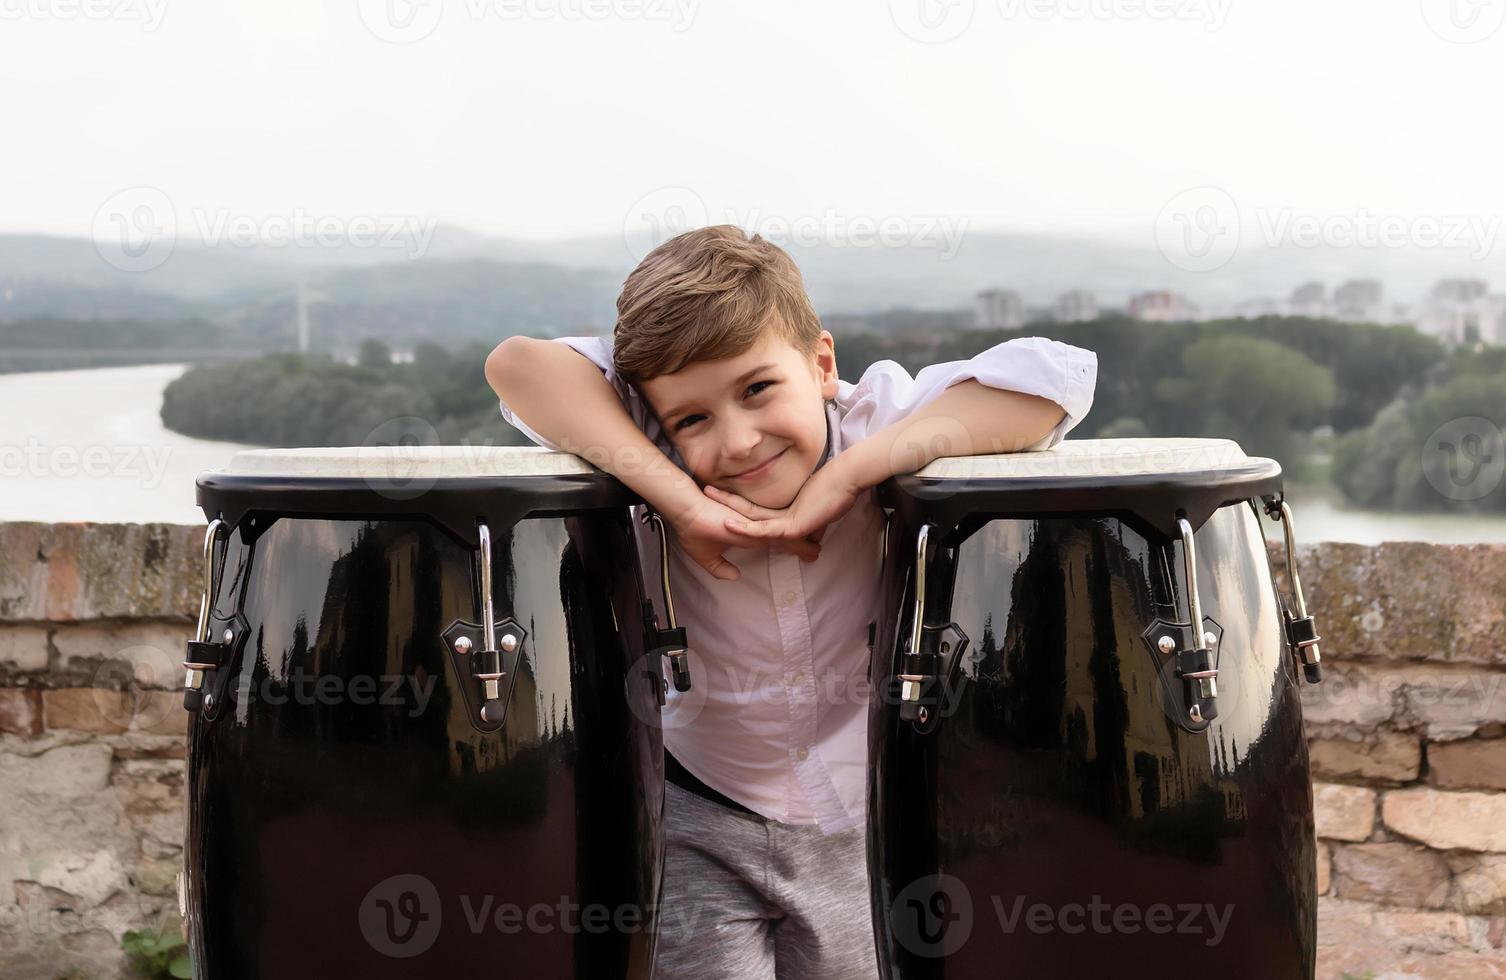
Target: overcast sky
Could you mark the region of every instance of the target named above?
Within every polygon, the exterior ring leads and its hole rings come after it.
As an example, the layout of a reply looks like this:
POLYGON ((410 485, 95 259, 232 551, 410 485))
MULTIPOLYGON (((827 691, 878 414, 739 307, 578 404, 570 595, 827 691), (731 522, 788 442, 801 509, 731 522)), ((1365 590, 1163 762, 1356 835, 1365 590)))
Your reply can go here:
POLYGON ((1148 234, 1163 206, 1186 189, 1212 184, 1248 207, 1313 214, 1506 215, 1506 132, 1495 109, 1506 86, 1506 30, 1497 30, 1504 0, 616 0, 0 0, 0 84, 4 85, 5 179, 0 231, 87 236, 101 203, 138 184, 163 190, 179 207, 245 214, 419 215, 497 235, 537 238, 620 233, 646 195, 666 187, 689 189, 714 221, 730 214, 966 217, 973 228, 1148 234))

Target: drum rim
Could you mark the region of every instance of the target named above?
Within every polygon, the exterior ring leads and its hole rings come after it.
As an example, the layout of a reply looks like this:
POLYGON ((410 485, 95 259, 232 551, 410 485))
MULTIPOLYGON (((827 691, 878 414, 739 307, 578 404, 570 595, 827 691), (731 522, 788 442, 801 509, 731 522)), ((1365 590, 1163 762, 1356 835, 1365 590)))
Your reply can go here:
POLYGON ((234 452, 226 466, 202 474, 200 479, 212 473, 235 478, 384 480, 400 470, 403 478, 439 481, 589 474, 609 476, 578 455, 539 446, 486 446, 442 445, 434 446, 363 446, 260 448, 234 452), (321 472, 319 462, 336 462, 344 464, 321 472))
POLYGON ((234 529, 252 515, 269 521, 281 518, 321 520, 425 521, 439 526, 472 548, 479 546, 478 524, 486 524, 496 535, 524 519, 607 511, 622 511, 644 501, 627 486, 605 472, 591 469, 581 472, 554 475, 474 476, 399 482, 356 477, 243 475, 210 470, 196 479, 196 502, 208 519, 221 519, 234 529))

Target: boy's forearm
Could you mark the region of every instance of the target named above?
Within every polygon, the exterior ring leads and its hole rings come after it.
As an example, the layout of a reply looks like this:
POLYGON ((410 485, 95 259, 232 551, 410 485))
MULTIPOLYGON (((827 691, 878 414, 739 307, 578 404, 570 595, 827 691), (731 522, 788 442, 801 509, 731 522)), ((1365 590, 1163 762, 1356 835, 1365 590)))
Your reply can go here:
POLYGON ((519 419, 563 450, 576 454, 626 484, 659 512, 671 518, 704 500, 694 480, 665 456, 631 419, 613 387, 591 361, 565 345, 518 336, 502 342, 486 361, 486 380, 519 419))
POLYGON ((867 437, 835 457, 832 462, 857 488, 873 487, 894 475, 912 472, 941 457, 1016 452, 1041 440, 1066 416, 1062 407, 1048 399, 1011 390, 993 388, 971 379, 949 387, 923 408, 867 437))

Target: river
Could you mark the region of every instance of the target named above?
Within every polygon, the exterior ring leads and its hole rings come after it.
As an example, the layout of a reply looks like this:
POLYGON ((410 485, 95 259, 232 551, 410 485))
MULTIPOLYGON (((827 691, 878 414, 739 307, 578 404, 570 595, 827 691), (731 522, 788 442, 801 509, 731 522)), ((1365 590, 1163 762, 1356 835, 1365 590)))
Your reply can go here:
MULTIPOLYGON (((183 365, 151 365, 0 375, 0 520, 203 523, 204 517, 194 504, 194 479, 200 473, 223 466, 242 445, 193 439, 165 430, 159 414, 164 387, 186 369, 183 365)), ((1328 540, 1371 544, 1386 540, 1415 540, 1443 543, 1506 542, 1506 518, 1395 513, 1345 509, 1327 489, 1295 487, 1288 492, 1301 542, 1328 540)), ((1266 520, 1267 534, 1279 534, 1279 525, 1266 520)))

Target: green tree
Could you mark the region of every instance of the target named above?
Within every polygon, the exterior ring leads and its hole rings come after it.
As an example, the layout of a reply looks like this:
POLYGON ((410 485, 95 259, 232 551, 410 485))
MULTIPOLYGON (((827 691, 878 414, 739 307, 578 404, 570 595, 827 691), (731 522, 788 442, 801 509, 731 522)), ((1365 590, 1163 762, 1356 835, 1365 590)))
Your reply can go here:
POLYGON ((366 339, 360 345, 358 357, 358 366, 373 369, 383 369, 391 365, 391 351, 385 343, 375 339, 366 339))
POLYGON ((1293 463, 1296 435, 1324 421, 1336 395, 1331 372, 1296 351, 1273 341, 1238 335, 1228 335, 1198 340, 1182 352, 1183 376, 1160 380, 1155 389, 1158 401, 1175 407, 1183 418, 1180 435, 1232 438, 1250 453, 1293 463))

